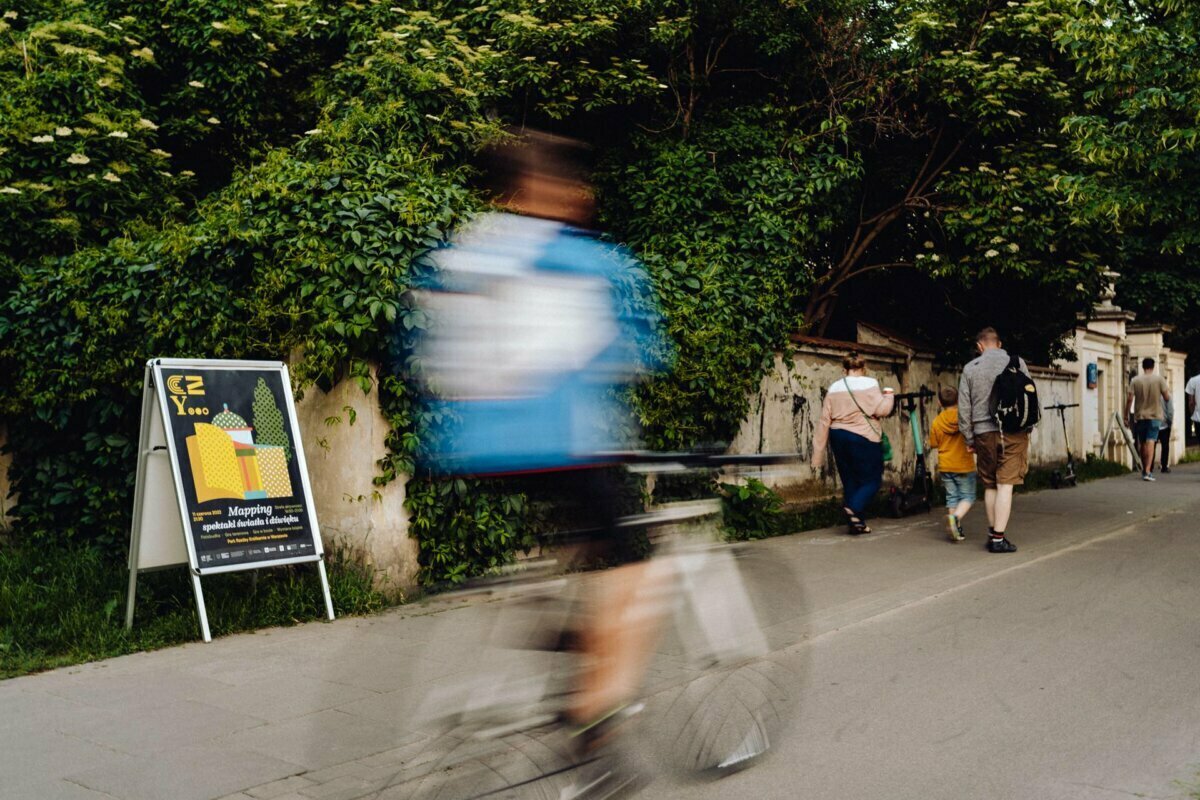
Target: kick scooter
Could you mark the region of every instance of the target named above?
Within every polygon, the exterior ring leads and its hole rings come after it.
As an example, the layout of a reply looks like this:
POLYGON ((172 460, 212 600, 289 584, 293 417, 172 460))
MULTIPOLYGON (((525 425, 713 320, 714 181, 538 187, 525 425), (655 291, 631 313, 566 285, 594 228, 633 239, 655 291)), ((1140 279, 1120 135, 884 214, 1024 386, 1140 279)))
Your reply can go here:
POLYGON ((1045 410, 1058 411, 1062 423, 1064 434, 1064 442, 1067 453, 1067 460, 1064 468, 1054 470, 1050 477, 1051 487, 1055 489, 1077 486, 1077 478, 1074 459, 1069 444, 1069 437, 1065 420, 1065 409, 1076 407, 1080 404, 1061 404, 1046 406, 1045 410))
POLYGON ((892 487, 889 492, 889 509, 893 517, 899 518, 914 513, 924 513, 931 510, 933 497, 933 482, 925 459, 924 432, 925 403, 934 397, 934 392, 923 385, 917 392, 895 394, 895 398, 901 405, 903 412, 907 414, 915 448, 915 468, 912 482, 907 491, 897 487, 892 487))

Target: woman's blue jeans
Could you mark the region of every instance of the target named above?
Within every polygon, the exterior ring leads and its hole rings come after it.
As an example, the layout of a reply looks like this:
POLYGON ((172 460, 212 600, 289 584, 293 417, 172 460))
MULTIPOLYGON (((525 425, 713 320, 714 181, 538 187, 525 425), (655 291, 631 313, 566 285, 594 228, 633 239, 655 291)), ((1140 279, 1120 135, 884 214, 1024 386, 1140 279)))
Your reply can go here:
POLYGON ((881 442, 873 442, 860 435, 841 429, 831 429, 830 441, 839 475, 844 488, 846 506, 855 512, 856 516, 865 519, 866 508, 881 487, 883 474, 882 447, 881 442))

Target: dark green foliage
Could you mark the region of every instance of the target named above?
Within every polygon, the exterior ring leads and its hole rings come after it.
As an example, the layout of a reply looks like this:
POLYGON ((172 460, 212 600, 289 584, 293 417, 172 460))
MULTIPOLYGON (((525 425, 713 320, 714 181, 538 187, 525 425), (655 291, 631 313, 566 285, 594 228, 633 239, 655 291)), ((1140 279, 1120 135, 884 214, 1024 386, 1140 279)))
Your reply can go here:
POLYGON ((782 533, 782 500, 777 493, 755 478, 748 478, 745 483, 739 484, 720 483, 724 519, 723 528, 729 541, 739 541, 766 538, 782 533))
POLYGON ((417 537, 423 581, 428 585, 455 585, 510 562, 518 550, 529 551, 537 542, 528 524, 530 512, 526 497, 519 493, 504 493, 503 488, 480 481, 460 478, 438 480, 417 478, 408 482, 406 506, 412 514, 410 531, 417 537))
MULTIPOLYGON (((127 572, 93 548, 23 545, 0 548, 0 678, 197 640, 199 632, 190 582, 184 569, 147 573, 139 578, 135 624, 131 632, 124 629, 127 572)), ((323 618, 324 604, 318 577, 311 565, 264 569, 255 586, 249 572, 205 578, 205 600, 214 636, 323 618)), ((339 615, 370 614, 385 607, 390 601, 371 587, 371 576, 336 553, 327 562, 334 606, 339 615)))

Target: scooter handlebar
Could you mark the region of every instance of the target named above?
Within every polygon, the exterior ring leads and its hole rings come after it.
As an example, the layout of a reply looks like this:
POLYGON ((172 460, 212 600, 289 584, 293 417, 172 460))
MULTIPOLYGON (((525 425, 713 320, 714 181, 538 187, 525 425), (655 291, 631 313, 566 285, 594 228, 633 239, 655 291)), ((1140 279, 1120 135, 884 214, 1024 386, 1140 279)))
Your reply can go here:
POLYGON ((899 393, 892 394, 896 400, 922 400, 931 399, 937 395, 930 389, 922 385, 919 390, 913 392, 899 393))
POLYGON ((1075 403, 1073 404, 1059 404, 1047 406, 1044 407, 1044 410, 1061 410, 1069 408, 1079 407, 1080 404, 1075 403))

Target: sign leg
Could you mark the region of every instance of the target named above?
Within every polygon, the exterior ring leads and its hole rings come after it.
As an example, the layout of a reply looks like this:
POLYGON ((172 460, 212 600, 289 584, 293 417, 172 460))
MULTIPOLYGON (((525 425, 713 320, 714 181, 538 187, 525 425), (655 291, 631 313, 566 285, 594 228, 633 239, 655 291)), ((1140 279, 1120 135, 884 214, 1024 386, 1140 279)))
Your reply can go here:
POLYGON ((212 641, 202 589, 199 575, 192 571, 191 576, 196 603, 197 610, 203 641, 208 642, 212 641))
POLYGON ((331 596, 324 560, 317 561, 319 575, 322 587, 327 614, 327 618, 331 621, 335 619, 334 611, 331 596))
POLYGON ((134 617, 135 601, 137 577, 137 568, 134 566, 130 568, 130 573, 127 594, 127 600, 125 620, 125 628, 131 631, 134 617))

